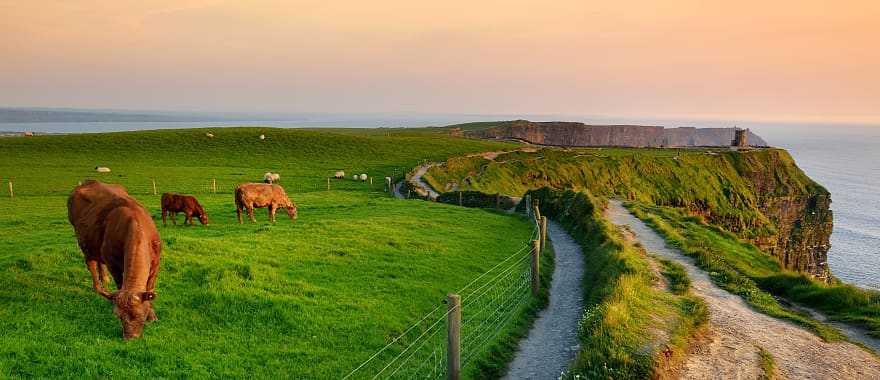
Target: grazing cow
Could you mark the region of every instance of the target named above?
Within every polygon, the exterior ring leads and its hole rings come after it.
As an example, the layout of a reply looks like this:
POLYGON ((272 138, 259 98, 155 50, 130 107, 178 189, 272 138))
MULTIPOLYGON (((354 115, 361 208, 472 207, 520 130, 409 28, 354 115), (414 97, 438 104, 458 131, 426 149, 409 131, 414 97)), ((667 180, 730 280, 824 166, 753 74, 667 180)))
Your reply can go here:
POLYGON ((334 178, 339 179, 343 179, 345 176, 345 172, 341 170, 337 171, 336 171, 334 175, 334 178))
POLYGON ((271 222, 275 223, 275 216, 278 208, 284 208, 287 212, 288 216, 294 221, 297 217, 297 205, 290 200, 282 187, 278 185, 254 183, 246 183, 238 186, 235 191, 235 201, 238 220, 240 224, 243 223, 242 218, 242 209, 246 209, 249 216, 252 222, 256 222, 253 211, 254 208, 267 208, 271 222))
POLYGON ((185 224, 193 224, 192 217, 197 217, 202 225, 208 225, 208 216, 204 209, 200 204, 195 197, 173 193, 163 193, 161 200, 162 218, 163 226, 167 225, 166 218, 167 213, 171 215, 172 223, 176 225, 176 213, 181 212, 185 214, 185 224))
POLYGON ((91 274, 95 291, 115 304, 114 313, 121 320, 124 339, 138 338, 142 335, 145 321, 153 321, 157 319, 151 303, 156 298, 155 289, 160 260, 161 242, 156 226, 147 210, 129 195, 123 186, 105 184, 89 179, 74 189, 68 200, 68 218, 74 229, 87 266, 91 274), (117 287, 117 292, 111 293, 103 287, 108 282, 107 275, 108 269, 117 287))

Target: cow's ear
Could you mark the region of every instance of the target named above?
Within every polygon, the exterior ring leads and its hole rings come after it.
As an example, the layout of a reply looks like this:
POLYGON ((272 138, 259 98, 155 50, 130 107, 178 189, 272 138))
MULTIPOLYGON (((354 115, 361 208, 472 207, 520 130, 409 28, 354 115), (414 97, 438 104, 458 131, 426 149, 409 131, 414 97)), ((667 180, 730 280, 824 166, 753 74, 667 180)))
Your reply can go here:
POLYGON ((143 292, 141 295, 141 300, 144 301, 148 301, 152 300, 156 298, 156 296, 155 292, 149 291, 147 292, 143 292))

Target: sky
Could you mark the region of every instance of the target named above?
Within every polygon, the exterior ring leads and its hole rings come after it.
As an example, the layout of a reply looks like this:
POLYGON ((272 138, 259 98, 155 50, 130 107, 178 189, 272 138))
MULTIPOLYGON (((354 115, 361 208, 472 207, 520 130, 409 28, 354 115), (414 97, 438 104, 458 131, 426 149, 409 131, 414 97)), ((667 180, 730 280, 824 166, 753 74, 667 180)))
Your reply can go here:
POLYGON ((155 110, 251 112, 360 112, 595 115, 629 117, 880 123, 880 0, 811 1, 691 0, 621 1, 471 1, 236 1, 190 0, 180 1, 0 0, 0 106, 68 107, 155 110))

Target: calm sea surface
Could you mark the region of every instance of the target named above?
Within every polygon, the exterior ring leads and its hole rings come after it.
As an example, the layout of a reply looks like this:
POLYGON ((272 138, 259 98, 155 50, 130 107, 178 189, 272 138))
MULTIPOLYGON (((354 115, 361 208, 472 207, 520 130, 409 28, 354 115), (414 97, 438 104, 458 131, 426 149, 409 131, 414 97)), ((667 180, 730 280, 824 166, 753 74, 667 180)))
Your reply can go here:
MULTIPOLYGON (((880 127, 857 127, 786 125, 765 125, 751 123, 746 125, 773 145, 788 149, 804 172, 831 191, 834 216, 834 229, 829 257, 829 263, 833 274, 844 281, 864 287, 880 290, 880 127)), ((500 115, 490 116, 463 115, 450 117, 432 118, 391 117, 366 120, 360 117, 343 117, 293 121, 187 122, 142 122, 54 123, 0 123, 0 131, 31 131, 60 133, 97 132, 175 128, 214 127, 226 125, 253 125, 283 127, 371 127, 384 126, 393 127, 433 125, 445 125, 460 121, 497 120, 506 118, 500 115)), ((694 123, 674 123, 659 120, 655 125, 694 125, 694 123)), ((702 123, 702 126, 729 126, 722 124, 702 123)), ((621 120, 617 122, 638 122, 621 120)))

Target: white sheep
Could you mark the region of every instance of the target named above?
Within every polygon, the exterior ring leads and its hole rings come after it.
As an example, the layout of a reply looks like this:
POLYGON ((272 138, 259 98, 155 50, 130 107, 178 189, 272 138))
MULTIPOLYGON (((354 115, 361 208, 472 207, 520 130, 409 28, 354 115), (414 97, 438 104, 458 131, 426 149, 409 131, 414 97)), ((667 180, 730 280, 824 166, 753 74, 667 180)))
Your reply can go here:
POLYGON ((258 137, 262 140, 265 140, 266 136, 263 134, 262 134, 258 137))
POLYGON ((96 168, 95 166, 95 171, 99 173, 107 173, 111 172, 111 169, 107 167, 105 167, 97 166, 96 168))
POLYGON ((362 182, 366 182, 368 178, 367 174, 361 174, 359 177, 362 182))
POLYGON ((206 136, 211 139, 215 137, 213 133, 208 132, 207 134, 206 132, 206 136))
POLYGON ((354 174, 352 178, 353 178, 353 180, 357 181, 359 178, 360 177, 356 174, 354 174))
POLYGON ((270 184, 276 182, 280 179, 280 175, 277 173, 268 172, 264 174, 264 182, 270 184))

